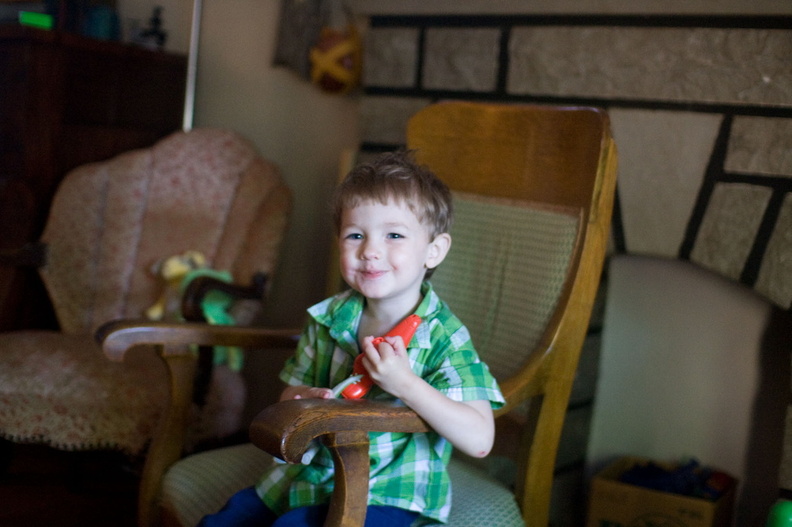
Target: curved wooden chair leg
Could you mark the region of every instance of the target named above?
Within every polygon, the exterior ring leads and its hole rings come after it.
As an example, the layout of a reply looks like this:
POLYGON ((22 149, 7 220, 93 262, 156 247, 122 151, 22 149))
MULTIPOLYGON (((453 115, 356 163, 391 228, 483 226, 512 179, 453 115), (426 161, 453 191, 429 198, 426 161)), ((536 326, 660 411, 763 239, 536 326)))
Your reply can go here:
POLYGON ((171 389, 171 398, 159 423, 158 428, 153 437, 142 473, 138 497, 138 527, 155 527, 159 525, 159 495, 163 475, 171 465, 181 457, 192 396, 193 381, 195 373, 195 359, 186 351, 180 354, 165 354, 164 359, 167 364, 171 389))

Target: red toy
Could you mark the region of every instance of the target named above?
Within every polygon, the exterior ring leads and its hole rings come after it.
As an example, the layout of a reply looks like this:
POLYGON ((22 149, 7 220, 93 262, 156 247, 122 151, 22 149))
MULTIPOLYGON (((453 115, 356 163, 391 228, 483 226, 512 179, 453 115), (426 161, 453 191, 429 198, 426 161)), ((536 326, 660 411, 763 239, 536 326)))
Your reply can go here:
MULTIPOLYGON (((341 396, 347 399, 359 399, 366 395, 374 383, 367 374, 362 362, 364 355, 362 352, 354 361, 353 370, 354 375, 360 379, 342 389, 341 396)), ((398 324, 389 332, 385 336, 377 337, 372 341, 375 346, 384 341, 384 337, 392 336, 401 336, 405 346, 408 345, 421 321, 419 316, 414 314, 407 317, 398 324)))

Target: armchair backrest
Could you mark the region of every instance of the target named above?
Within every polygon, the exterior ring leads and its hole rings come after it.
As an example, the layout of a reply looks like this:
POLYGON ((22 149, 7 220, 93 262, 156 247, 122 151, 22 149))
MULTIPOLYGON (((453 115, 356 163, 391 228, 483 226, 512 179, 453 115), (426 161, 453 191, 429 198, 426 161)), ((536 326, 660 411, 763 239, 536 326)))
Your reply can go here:
POLYGON ((231 131, 216 129, 196 129, 189 132, 176 132, 149 148, 128 152, 110 160, 78 167, 67 175, 56 193, 42 240, 48 247, 47 263, 41 272, 62 330, 67 333, 92 333, 101 324, 111 319, 140 317, 162 292, 163 284, 151 271, 152 265, 161 259, 192 250, 204 253, 211 268, 230 271, 236 280, 247 282, 255 272, 273 273, 290 205, 290 192, 281 179, 275 166, 259 156, 252 144, 231 131))
POLYGON ((517 496, 528 525, 546 525, 556 451, 582 345, 586 335, 606 251, 616 178, 616 153, 606 113, 595 109, 447 102, 429 106, 412 117, 407 128, 408 147, 416 150, 416 158, 429 167, 455 191, 456 220, 451 251, 431 279, 437 291, 469 328, 475 344, 500 383, 508 404, 499 414, 510 411, 533 396, 541 396, 529 411, 530 432, 526 434, 517 496))

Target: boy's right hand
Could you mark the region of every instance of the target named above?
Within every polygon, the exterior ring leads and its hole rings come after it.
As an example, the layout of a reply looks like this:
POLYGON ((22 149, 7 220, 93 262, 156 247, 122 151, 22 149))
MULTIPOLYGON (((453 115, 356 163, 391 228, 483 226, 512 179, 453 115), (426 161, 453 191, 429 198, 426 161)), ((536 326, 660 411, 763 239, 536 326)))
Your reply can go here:
POLYGON ((324 399, 328 399, 333 398, 332 390, 328 388, 320 388, 301 385, 297 386, 289 386, 285 388, 281 394, 279 401, 283 401, 297 399, 315 398, 324 399))

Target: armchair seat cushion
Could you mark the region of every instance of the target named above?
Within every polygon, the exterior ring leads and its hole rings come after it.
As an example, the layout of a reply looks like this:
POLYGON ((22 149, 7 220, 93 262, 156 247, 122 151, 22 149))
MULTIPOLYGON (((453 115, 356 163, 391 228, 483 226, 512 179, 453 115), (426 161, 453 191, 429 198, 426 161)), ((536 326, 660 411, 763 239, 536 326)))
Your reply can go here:
POLYGON ((123 362, 116 363, 108 360, 90 335, 69 335, 48 331, 18 331, 0 334, 0 353, 3 357, 3 366, 0 370, 0 420, 3 424, 1 433, 5 438, 18 442, 45 443, 62 450, 117 449, 135 455, 143 451, 168 397, 166 369, 152 349, 137 349, 123 362))
POLYGON ((250 443, 246 443, 196 454, 184 458, 173 465, 164 477, 161 498, 161 504, 164 515, 169 518, 174 525, 193 526, 205 515, 218 511, 235 492, 255 484, 267 469, 275 462, 273 457, 250 443))
POLYGON ((458 459, 452 458, 448 468, 452 483, 452 507, 448 523, 448 527, 477 527, 485 525, 496 525, 500 527, 523 527, 524 523, 512 489, 505 485, 482 470, 458 459))
MULTIPOLYGON (((139 347, 128 354, 122 362, 109 361, 91 335, 70 335, 52 331, 17 331, 0 334, 0 355, 4 360, 0 373, 0 436, 15 442, 45 444, 63 450, 85 450, 108 449, 119 450, 132 455, 142 454, 148 445, 169 397, 169 379, 164 363, 152 347, 139 347)), ((206 405, 200 409, 194 407, 187 438, 188 449, 203 440, 230 435, 239 429, 245 393, 239 374, 224 366, 215 368, 206 405)))

